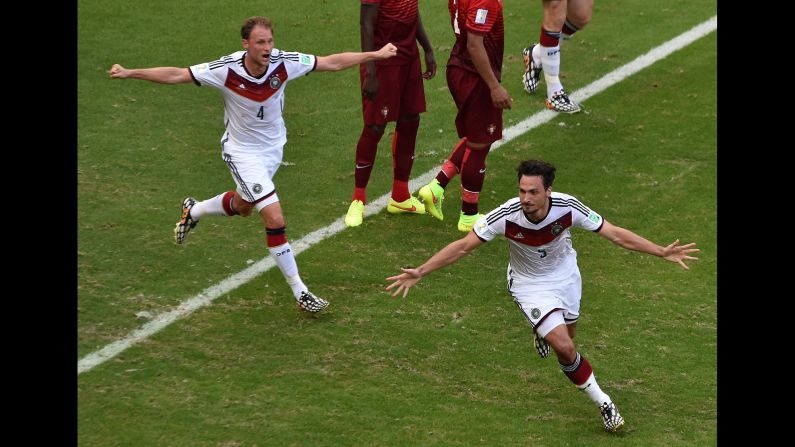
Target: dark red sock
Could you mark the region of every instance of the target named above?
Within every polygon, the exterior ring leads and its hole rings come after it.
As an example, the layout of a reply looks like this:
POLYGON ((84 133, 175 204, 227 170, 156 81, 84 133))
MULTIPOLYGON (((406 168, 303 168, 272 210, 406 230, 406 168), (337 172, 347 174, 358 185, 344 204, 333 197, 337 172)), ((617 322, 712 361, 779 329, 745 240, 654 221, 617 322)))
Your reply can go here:
POLYGON ((560 37, 560 32, 551 31, 547 30, 542 27, 540 37, 540 44, 545 47, 554 47, 558 46, 560 37))
POLYGON ((222 199, 222 205, 225 213, 229 216, 233 216, 239 214, 234 208, 233 205, 234 196, 237 194, 233 191, 229 191, 225 193, 222 199))
POLYGON ((581 356, 578 351, 575 360, 572 364, 568 365, 560 364, 560 368, 573 383, 578 386, 584 384, 588 379, 592 373, 592 367, 584 356, 581 356))
POLYGON ((266 228, 266 238, 268 247, 276 247, 287 243, 286 234, 286 227, 282 227, 278 228, 266 228))
POLYGON ((489 152, 490 146, 482 149, 474 149, 467 147, 466 153, 462 165, 461 174, 462 196, 462 212, 467 215, 472 215, 477 214, 478 208, 479 194, 482 188, 484 182, 486 169, 485 160, 489 152))
POLYGON ((572 23, 566 17, 566 19, 562 28, 562 33, 570 36, 577 32, 579 29, 572 23))
POLYGON ((393 163, 393 181, 392 198, 399 202, 407 200, 410 196, 408 189, 408 182, 411 172, 415 150, 416 138, 419 125, 419 118, 415 120, 397 120, 396 127, 392 145, 393 163))
MULTIPOLYGON (((356 152, 355 181, 355 188, 360 189, 359 194, 363 196, 363 192, 369 181, 370 176, 375 159, 378 143, 383 135, 383 131, 378 132, 370 126, 365 125, 357 145, 356 152)), ((365 201, 365 197, 357 197, 356 189, 351 200, 360 200, 365 201)))
POLYGON ((446 188, 447 184, 461 171, 464 155, 466 150, 467 137, 463 137, 456 145, 449 158, 444 163, 442 168, 436 177, 437 180, 442 187, 446 188))

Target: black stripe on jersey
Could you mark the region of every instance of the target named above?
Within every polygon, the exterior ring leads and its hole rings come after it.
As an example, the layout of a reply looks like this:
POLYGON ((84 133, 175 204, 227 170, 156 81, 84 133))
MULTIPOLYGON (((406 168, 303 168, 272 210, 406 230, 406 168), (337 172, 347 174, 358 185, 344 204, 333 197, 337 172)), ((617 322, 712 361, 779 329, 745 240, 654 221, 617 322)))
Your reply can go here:
POLYGON ((504 216, 512 213, 521 209, 521 204, 522 203, 518 202, 506 208, 502 207, 495 213, 487 217, 487 223, 490 225, 497 221, 504 216))
POLYGON ((208 63, 209 68, 212 69, 220 68, 229 63, 233 63, 234 61, 235 60, 228 56, 225 56, 221 58, 212 62, 208 63))
POLYGON ((578 201, 573 199, 555 199, 553 198, 551 202, 553 206, 564 207, 568 206, 582 213, 583 215, 588 216, 589 212, 588 208, 586 207, 578 201))

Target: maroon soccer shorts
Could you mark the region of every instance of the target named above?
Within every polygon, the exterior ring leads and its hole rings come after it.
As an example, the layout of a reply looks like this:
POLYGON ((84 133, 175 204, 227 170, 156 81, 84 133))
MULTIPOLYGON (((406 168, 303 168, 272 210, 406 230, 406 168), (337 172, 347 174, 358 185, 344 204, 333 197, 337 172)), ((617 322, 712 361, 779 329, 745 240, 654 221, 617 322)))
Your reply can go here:
MULTIPOLYGON (((377 77, 379 86, 375 100, 362 97, 364 124, 384 125, 388 122, 397 120, 399 116, 418 114, 426 111, 426 106, 420 61, 417 57, 410 65, 391 65, 377 66, 377 77)), ((360 82, 363 86, 365 75, 365 66, 360 65, 360 82)))
POLYGON ((449 90, 458 108, 458 113, 455 121, 459 138, 467 137, 469 141, 477 143, 491 143, 502 138, 503 123, 502 118, 502 110, 494 106, 491 97, 489 88, 478 74, 456 67, 448 67, 446 71, 447 81, 449 90))

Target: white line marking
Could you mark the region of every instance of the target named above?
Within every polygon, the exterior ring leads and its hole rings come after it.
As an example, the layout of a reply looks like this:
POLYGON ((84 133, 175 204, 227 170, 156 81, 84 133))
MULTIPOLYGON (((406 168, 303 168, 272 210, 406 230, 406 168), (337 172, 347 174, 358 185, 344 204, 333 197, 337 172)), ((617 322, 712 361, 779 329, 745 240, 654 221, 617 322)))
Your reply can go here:
MULTIPOLYGON (((233 290, 275 266, 275 262, 268 256, 241 271, 206 289, 194 297, 182 302, 176 309, 160 314, 123 338, 87 355, 78 361, 77 369, 78 375, 114 357, 123 351, 156 333, 178 319, 185 317, 197 309, 209 304, 218 297, 233 290)), ((673 53, 717 29, 717 15, 710 19, 615 70, 570 95, 574 101, 583 102, 587 99, 673 53)), ((516 124, 503 130, 503 139, 492 144, 491 152, 504 144, 557 116, 556 112, 543 110, 516 124)), ((290 244, 296 256, 312 246, 346 229, 343 215, 326 227, 317 230, 290 244)), ((390 192, 369 203, 365 210, 364 216, 376 214, 386 207, 390 194, 390 192)), ((410 181, 409 186, 410 190, 415 190, 431 181, 439 170, 437 167, 410 181)))

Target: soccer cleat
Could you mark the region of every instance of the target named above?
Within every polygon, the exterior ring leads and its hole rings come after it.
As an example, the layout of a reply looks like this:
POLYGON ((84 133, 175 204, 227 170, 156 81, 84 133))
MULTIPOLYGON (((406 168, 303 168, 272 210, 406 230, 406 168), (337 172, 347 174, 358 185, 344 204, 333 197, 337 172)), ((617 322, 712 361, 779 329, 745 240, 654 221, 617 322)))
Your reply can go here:
POLYGON ((624 425, 624 419, 619 413, 614 403, 610 402, 606 402, 599 406, 600 411, 603 418, 604 427, 607 431, 614 432, 618 431, 620 427, 624 425))
POLYGON ((190 231, 197 225, 198 221, 193 220, 190 214, 191 210, 196 203, 195 199, 191 197, 186 197, 182 203, 182 212, 180 220, 178 221, 174 230, 175 242, 178 244, 182 244, 190 231))
POLYGON ((522 77, 523 85, 525 91, 532 94, 536 91, 540 82, 540 74, 542 70, 541 64, 536 64, 532 57, 532 50, 537 44, 533 44, 532 46, 524 48, 522 52, 525 66, 525 69, 522 77))
POLYGON ((534 344, 537 351, 539 355, 543 358, 547 358, 549 354, 550 350, 550 346, 543 337, 542 338, 537 332, 535 335, 534 344))
POLYGON ((433 179, 430 183, 421 188, 418 193, 419 198, 424 202, 426 211, 441 222, 444 218, 442 209, 442 205, 444 197, 444 188, 439 183, 437 179, 433 179))
POLYGON ((350 205, 345 218, 345 224, 349 227, 355 227, 361 225, 363 219, 364 205, 363 201, 359 200, 353 200, 350 205))
POLYGON ((303 311, 314 313, 319 312, 326 308, 329 304, 329 302, 323 299, 316 296, 309 291, 305 291, 301 293, 301 296, 297 300, 298 305, 303 311))
POLYGON ((461 212, 458 223, 458 230, 462 232, 468 232, 472 230, 474 225, 483 215, 479 213, 474 215, 466 215, 462 212, 461 212))
POLYGON ((546 99, 546 108, 559 112, 572 114, 580 111, 581 109, 580 105, 569 99, 569 98, 563 89, 553 93, 552 99, 546 99))
POLYGON ((394 214, 406 213, 425 214, 425 207, 415 196, 410 196, 409 199, 402 202, 397 202, 390 197, 387 208, 387 212, 394 214))

